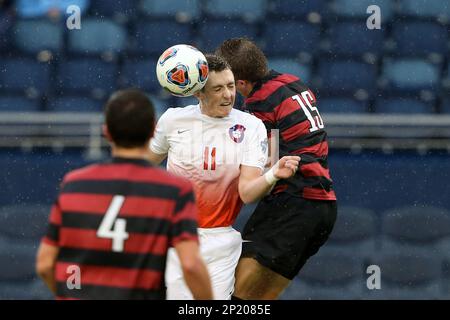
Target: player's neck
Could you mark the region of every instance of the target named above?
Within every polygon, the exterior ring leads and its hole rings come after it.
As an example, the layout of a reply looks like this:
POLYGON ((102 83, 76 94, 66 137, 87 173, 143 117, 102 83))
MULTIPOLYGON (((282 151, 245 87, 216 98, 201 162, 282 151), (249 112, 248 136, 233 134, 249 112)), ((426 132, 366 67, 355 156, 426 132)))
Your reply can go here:
POLYGON ((113 147, 112 148, 111 153, 113 157, 126 158, 143 159, 147 159, 148 155, 148 149, 147 147, 135 148, 123 148, 115 146, 113 147))

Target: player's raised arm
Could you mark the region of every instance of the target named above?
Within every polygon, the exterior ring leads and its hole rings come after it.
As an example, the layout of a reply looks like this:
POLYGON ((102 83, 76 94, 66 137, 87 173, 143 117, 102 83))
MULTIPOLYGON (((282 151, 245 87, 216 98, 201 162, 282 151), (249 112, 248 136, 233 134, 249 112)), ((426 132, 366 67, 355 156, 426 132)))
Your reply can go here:
POLYGON ((255 202, 266 194, 278 180, 292 177, 297 170, 301 158, 297 156, 285 156, 278 161, 270 170, 263 175, 261 175, 262 172, 260 168, 242 165, 239 181, 239 195, 244 203, 248 203, 255 202))

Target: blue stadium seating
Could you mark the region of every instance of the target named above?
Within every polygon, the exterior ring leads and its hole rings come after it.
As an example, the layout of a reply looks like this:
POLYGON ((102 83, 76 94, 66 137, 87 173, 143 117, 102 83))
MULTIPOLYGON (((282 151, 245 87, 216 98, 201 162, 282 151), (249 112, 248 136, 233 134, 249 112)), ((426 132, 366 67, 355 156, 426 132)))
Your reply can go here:
POLYGON ((156 69, 157 57, 153 57, 145 60, 126 60, 121 70, 122 84, 123 87, 134 87, 139 88, 145 91, 149 91, 154 93, 158 93, 161 89, 161 88, 156 78, 156 69))
POLYGON ((423 207, 406 206, 389 210, 382 214, 382 239, 381 243, 383 252, 388 252, 405 248, 413 249, 417 252, 433 252, 437 254, 446 254, 442 250, 441 244, 444 247, 450 240, 450 212, 443 208, 438 208, 429 206, 423 207))
POLYGON ((213 20, 209 19, 202 22, 199 27, 199 49, 205 52, 212 51, 225 40, 229 38, 240 37, 247 37, 257 41, 257 28, 255 24, 251 24, 238 20, 213 20))
POLYGON ((368 30, 366 24, 359 22, 346 21, 348 22, 335 23, 330 26, 327 33, 330 46, 327 52, 334 55, 347 56, 362 56, 367 53, 370 53, 379 56, 383 54, 384 46, 384 41, 386 32, 385 29, 375 30, 368 30))
POLYGON ((327 97, 323 98, 319 98, 318 103, 318 108, 321 113, 367 113, 368 109, 367 102, 363 101, 359 101, 352 98, 338 97, 327 97))
POLYGON ((393 38, 396 44, 395 48, 392 52, 396 55, 411 56, 417 56, 435 53, 445 55, 448 49, 447 43, 448 41, 447 28, 446 26, 431 22, 419 22, 397 23, 393 25, 393 38))
POLYGON ((303 82, 308 83, 310 79, 311 75, 311 71, 309 66, 300 64, 299 62, 293 59, 275 58, 269 58, 268 60, 269 68, 273 69, 281 73, 289 73, 294 75, 300 78, 303 82))
POLYGON ((431 1, 421 0, 399 0, 399 13, 403 16, 419 18, 430 18, 434 19, 437 17, 443 17, 446 21, 450 21, 450 3, 446 0, 435 0, 431 1))
POLYGON ((90 0, 90 12, 95 16, 106 17, 110 17, 122 19, 122 17, 126 17, 127 20, 134 18, 137 13, 137 4, 135 0, 122 0, 110 1, 94 0, 90 0))
POLYGON ((201 11, 201 0, 143 0, 141 4, 141 12, 146 15, 152 18, 177 18, 177 21, 186 22, 190 20, 199 18, 201 11))
POLYGON ((383 75, 388 82, 388 87, 386 90, 400 93, 405 92, 417 93, 417 90, 436 90, 439 83, 439 67, 421 59, 400 59, 396 60, 386 59, 383 66, 383 75))
POLYGON ((90 98, 77 95, 78 96, 66 96, 50 98, 47 103, 46 111, 57 112, 102 112, 103 106, 103 102, 90 98))
POLYGON ((23 96, 7 95, 0 95, 0 112, 4 112, 8 111, 15 112, 33 112, 40 111, 41 106, 40 105, 40 99, 29 99, 23 96))
POLYGON ((443 97, 440 109, 441 113, 443 113, 450 114, 450 95, 448 95, 443 97))
POLYGON ((384 113, 407 114, 429 114, 434 112, 433 107, 429 104, 419 100, 417 98, 397 97, 392 98, 377 99, 375 103, 375 113, 384 113))
POLYGON ((340 253, 336 253, 323 247, 318 253, 309 259, 291 285, 291 287, 286 290, 281 298, 286 300, 299 299, 313 300, 320 299, 355 299, 361 294, 364 265, 360 256, 355 252, 351 255, 340 253))
POLYGON ((441 296, 442 282, 441 284, 443 274, 442 271, 443 259, 438 255, 431 253, 419 253, 415 251, 408 251, 406 247, 400 250, 387 253, 384 252, 376 256, 371 263, 380 267, 381 273, 381 290, 365 290, 364 299, 437 299, 441 296))
MULTIPOLYGON (((8 168, 7 174, 0 175, 0 183, 3 187, 0 196, 0 202, 3 206, 16 204, 32 204, 39 203, 48 205, 52 204, 56 197, 59 190, 59 185, 65 173, 71 169, 78 168, 90 162, 86 159, 84 159, 79 150, 74 153, 66 152, 55 156, 55 153, 46 151, 25 153, 18 151, 4 151, 0 153, 0 165, 5 168, 8 168), (39 181, 38 185, 35 181, 39 181)), ((28 228, 36 228, 32 226, 28 228)))
POLYGON ((313 1, 305 0, 272 0, 269 5, 269 11, 272 16, 276 17, 292 19, 298 19, 306 17, 311 13, 315 13, 319 14, 325 10, 326 6, 326 0, 317 0, 313 1))
POLYGON ((162 21, 139 21, 136 26, 136 30, 134 38, 134 48, 131 50, 135 53, 146 55, 155 55, 159 57, 166 49, 174 45, 183 43, 187 44, 191 44, 192 34, 190 25, 168 20, 162 21))
POLYGON ((7 52, 10 50, 11 42, 12 41, 11 37, 14 23, 15 19, 15 15, 11 11, 1 10, 0 8, 0 53, 4 51, 7 52))
POLYGON ((15 26, 14 33, 14 43, 19 49, 26 53, 36 53, 43 50, 49 50, 56 53, 62 49, 63 39, 63 32, 64 28, 58 23, 54 23, 49 20, 19 20, 15 26))
POLYGON ((240 0, 230 0, 226 1, 218 0, 210 0, 206 2, 204 8, 206 15, 215 18, 242 18, 250 20, 257 20, 263 18, 266 12, 267 8, 267 0, 248 0, 244 1, 240 0))
POLYGON ((375 88, 376 70, 376 66, 371 64, 357 61, 341 60, 321 60, 319 67, 319 75, 322 83, 321 90, 329 94, 343 95, 346 94, 352 94, 359 89, 365 90, 369 95, 373 93, 375 88))
POLYGON ((117 64, 106 62, 100 59, 90 58, 85 58, 83 59, 68 60, 59 64, 59 67, 57 76, 59 89, 62 94, 77 93, 95 94, 95 91, 99 91, 102 96, 114 91, 116 88, 117 64))
POLYGON ((0 235, 9 237, 13 239, 17 238, 34 240, 39 239, 45 234, 50 207, 48 205, 36 204, 30 204, 26 205, 13 205, 0 207, 0 215, 2 222, 0 225, 0 235))
POLYGON ((26 58, 16 58, 14 59, 6 59, 0 61, 0 91, 6 91, 9 93, 15 92, 20 93, 31 90, 36 92, 32 95, 40 95, 49 91, 50 87, 50 68, 48 63, 40 63, 32 59, 26 58))
POLYGON ((127 38, 127 32, 125 28, 109 19, 101 19, 101 20, 90 18, 85 18, 83 21, 81 30, 77 30, 68 33, 68 45, 69 51, 78 54, 95 55, 99 55, 106 52, 111 53, 117 53, 122 51, 125 49, 127 38))
POLYGON ((366 208, 346 206, 340 206, 336 222, 328 241, 325 245, 326 249, 329 249, 335 252, 342 252, 350 255, 355 252, 359 252, 360 256, 368 256, 377 249, 377 238, 379 231, 379 224, 377 215, 371 210, 366 208))
POLYGON ((310 54, 317 52, 320 40, 320 26, 298 21, 288 21, 270 20, 265 25, 265 29, 264 36, 266 44, 265 48, 265 52, 268 56, 283 55, 290 57, 295 57, 302 52, 310 54))
POLYGON ((369 15, 367 12, 367 8, 372 5, 376 5, 380 7, 382 24, 389 21, 392 17, 394 13, 394 3, 390 0, 360 0, 356 1, 348 0, 334 0, 332 3, 332 9, 339 17, 346 18, 356 18, 366 20, 369 15))

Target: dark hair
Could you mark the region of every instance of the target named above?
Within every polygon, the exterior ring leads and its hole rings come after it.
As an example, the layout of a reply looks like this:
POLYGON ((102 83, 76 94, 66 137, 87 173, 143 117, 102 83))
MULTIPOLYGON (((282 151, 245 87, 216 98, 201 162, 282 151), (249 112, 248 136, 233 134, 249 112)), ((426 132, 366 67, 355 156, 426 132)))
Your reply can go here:
POLYGON ((230 65, 236 80, 247 80, 255 83, 265 77, 268 73, 268 64, 267 59, 261 49, 257 47, 257 45, 248 38, 233 38, 225 41, 217 48, 215 53, 225 58, 230 65))
POLYGON ((110 98, 106 104, 105 109, 105 117, 107 127, 113 141, 117 146, 126 148, 143 147, 153 135, 155 123, 155 114, 153 104, 144 92, 136 89, 128 89, 115 92, 110 98))
POLYGON ((232 70, 231 69, 231 67, 229 63, 222 57, 218 55, 212 54, 205 54, 205 57, 208 63, 208 67, 210 72, 212 71, 219 72, 228 69, 232 70))

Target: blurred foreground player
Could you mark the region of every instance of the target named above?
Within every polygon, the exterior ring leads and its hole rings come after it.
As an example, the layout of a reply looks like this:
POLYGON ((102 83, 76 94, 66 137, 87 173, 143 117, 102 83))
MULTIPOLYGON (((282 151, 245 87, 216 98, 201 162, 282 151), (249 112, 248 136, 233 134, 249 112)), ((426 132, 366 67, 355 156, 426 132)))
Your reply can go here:
MULTIPOLYGON (((229 300, 234 290, 234 277, 235 269, 241 253, 242 241, 240 233, 231 227, 234 222, 243 202, 247 203, 256 201, 269 191, 277 179, 292 177, 297 168, 299 157, 295 156, 282 158, 266 175, 262 174, 267 158, 267 134, 262 121, 251 115, 233 108, 235 100, 235 80, 229 66, 224 59, 213 55, 206 55, 210 72, 205 87, 195 94, 200 104, 186 106, 182 108, 169 108, 159 119, 154 137, 151 141, 150 159, 157 164, 167 157, 167 167, 169 171, 188 178, 193 182, 199 213, 199 230, 201 254, 208 267, 215 299, 229 300)), ((166 275, 167 299, 187 300, 193 298, 184 283, 183 276, 177 259, 172 250, 168 256, 166 275)))
POLYGON ((262 120, 269 132, 273 129, 279 130, 279 148, 280 156, 295 155, 302 156, 299 169, 293 178, 277 182, 270 194, 261 200, 243 230, 244 241, 241 258, 236 271, 236 284, 235 299, 277 299, 310 257, 315 254, 326 241, 333 228, 337 213, 336 197, 328 167, 328 146, 324 124, 317 108, 315 96, 298 77, 288 74, 282 74, 268 69, 266 56, 253 42, 244 38, 228 39, 216 50, 216 54, 223 56, 230 64, 236 80, 236 90, 245 97, 244 109, 262 120))
MULTIPOLYGON (((199 255, 197 231, 197 215, 193 192, 190 182, 154 167, 146 159, 149 141, 153 134, 155 121, 153 105, 146 95, 137 90, 130 89, 115 93, 106 104, 104 134, 111 143, 113 157, 111 161, 90 166, 68 173, 64 178, 59 196, 51 211, 49 231, 38 250, 36 271, 58 298, 101 299, 165 299, 164 274, 167 251, 170 246, 174 246, 180 258, 182 269, 187 285, 196 299, 212 299, 212 292, 208 272, 199 255), (74 273, 74 266, 79 268, 80 287, 69 289, 66 282, 74 273)), ((76 281, 73 277, 68 281, 76 281)))

